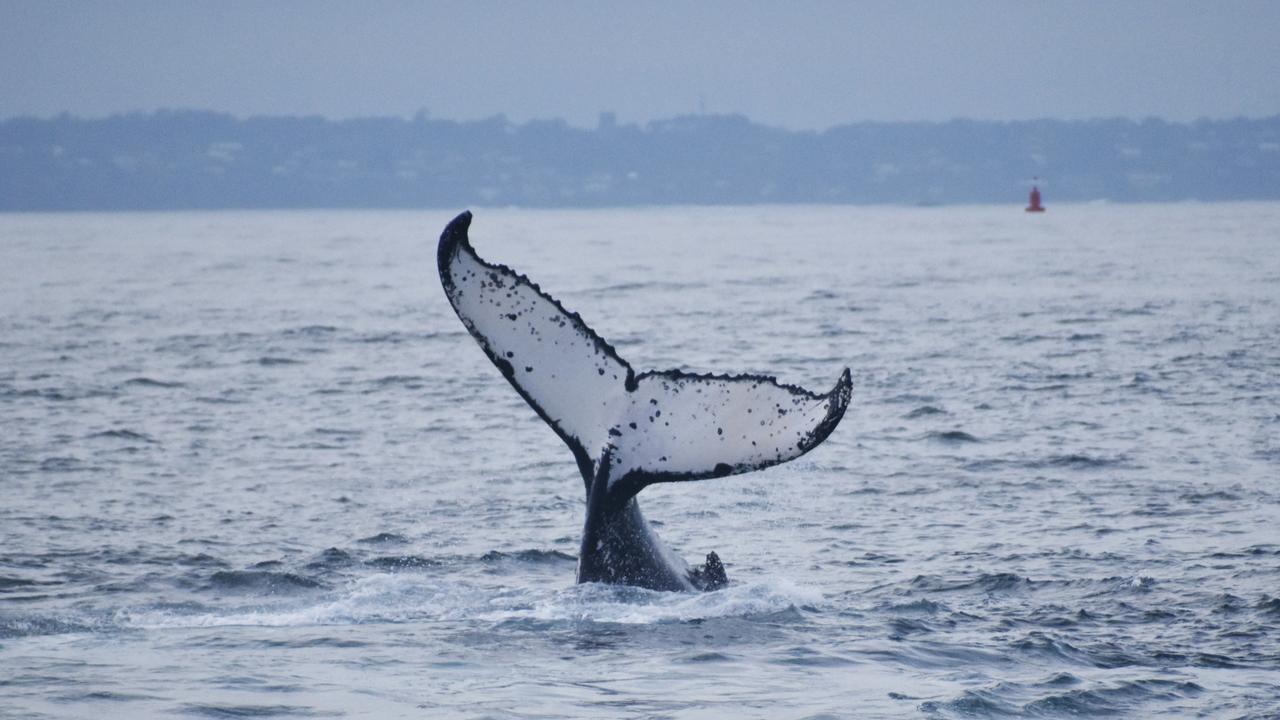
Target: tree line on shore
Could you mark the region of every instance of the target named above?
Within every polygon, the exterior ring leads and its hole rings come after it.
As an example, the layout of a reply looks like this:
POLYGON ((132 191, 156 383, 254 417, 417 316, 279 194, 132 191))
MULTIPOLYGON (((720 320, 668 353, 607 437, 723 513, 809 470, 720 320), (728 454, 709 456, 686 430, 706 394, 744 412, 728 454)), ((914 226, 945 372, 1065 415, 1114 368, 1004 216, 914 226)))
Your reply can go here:
POLYGON ((1108 200, 1116 202, 1280 199, 1280 117, 1175 123, 1154 119, 1041 120, 1008 122, 961 120, 938 123, 855 123, 818 131, 794 131, 765 126, 738 115, 691 115, 639 124, 621 124, 604 112, 595 128, 580 128, 555 119, 514 123, 501 116, 469 122, 426 117, 332 120, 319 117, 237 117, 219 112, 172 110, 89 119, 65 116, 0 120, 0 211, 264 208, 401 208, 482 206, 597 207, 663 204, 845 203, 939 204, 1023 202, 1032 179, 1039 177, 1048 202, 1108 200))

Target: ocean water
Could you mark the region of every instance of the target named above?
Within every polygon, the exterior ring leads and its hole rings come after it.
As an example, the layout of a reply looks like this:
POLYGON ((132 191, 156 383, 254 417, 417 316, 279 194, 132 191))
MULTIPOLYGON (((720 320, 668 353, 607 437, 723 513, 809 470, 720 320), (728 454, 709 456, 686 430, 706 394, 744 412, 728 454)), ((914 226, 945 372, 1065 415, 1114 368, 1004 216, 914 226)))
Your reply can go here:
POLYGON ((777 207, 564 211, 477 209, 471 235, 479 254, 522 270, 581 316, 637 368, 764 372, 818 390, 852 368, 855 396, 841 426, 811 455, 758 474, 648 488, 639 499, 665 541, 692 561, 717 550, 733 584, 712 594, 682 594, 573 583, 584 497, 571 455, 490 366, 447 305, 434 270, 434 241, 453 212, 263 212, 0 215, 0 718, 302 717, 483 718, 1280 717, 1280 204, 1056 205, 1040 217, 1009 207, 909 208, 777 207))

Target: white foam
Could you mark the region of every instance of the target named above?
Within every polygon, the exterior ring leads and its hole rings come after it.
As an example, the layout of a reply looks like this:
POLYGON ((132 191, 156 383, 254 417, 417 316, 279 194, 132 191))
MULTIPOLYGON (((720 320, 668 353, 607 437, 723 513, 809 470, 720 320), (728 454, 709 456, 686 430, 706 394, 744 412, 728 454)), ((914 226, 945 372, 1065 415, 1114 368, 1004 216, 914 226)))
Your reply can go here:
POLYGON ((402 574, 383 574, 362 578, 322 602, 303 605, 294 604, 230 608, 225 611, 187 613, 168 609, 122 609, 114 615, 117 626, 150 629, 244 626, 279 627, 446 621, 506 622, 524 620, 646 624, 769 614, 804 605, 821 605, 824 601, 820 591, 784 580, 735 584, 712 593, 674 593, 592 583, 561 588, 511 588, 478 586, 402 574))
POLYGON ((822 594, 814 588, 802 587, 788 581, 765 581, 767 582, 735 584, 715 592, 673 593, 599 584, 578 585, 558 592, 535 605, 528 617, 540 620, 565 620, 633 624, 647 624, 767 614, 784 611, 799 605, 817 605, 823 602, 822 594))

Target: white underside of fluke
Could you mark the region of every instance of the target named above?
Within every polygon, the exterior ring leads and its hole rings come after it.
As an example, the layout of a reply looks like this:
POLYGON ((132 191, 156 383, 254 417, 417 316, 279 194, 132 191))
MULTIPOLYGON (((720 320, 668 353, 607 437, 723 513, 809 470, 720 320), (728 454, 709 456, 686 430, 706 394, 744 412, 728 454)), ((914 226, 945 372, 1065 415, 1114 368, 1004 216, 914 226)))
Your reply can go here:
POLYGON ((485 262, 473 250, 466 236, 471 216, 466 213, 453 221, 442 236, 438 254, 439 270, 448 298, 468 330, 516 389, 576 452, 581 452, 595 464, 607 452, 611 453, 609 487, 625 481, 636 484, 631 493, 650 483, 716 477, 763 468, 798 457, 819 444, 839 421, 849 400, 850 382, 847 369, 833 390, 822 396, 762 375, 714 376, 671 371, 636 374, 611 346, 572 313, 527 278, 506 267, 485 262))

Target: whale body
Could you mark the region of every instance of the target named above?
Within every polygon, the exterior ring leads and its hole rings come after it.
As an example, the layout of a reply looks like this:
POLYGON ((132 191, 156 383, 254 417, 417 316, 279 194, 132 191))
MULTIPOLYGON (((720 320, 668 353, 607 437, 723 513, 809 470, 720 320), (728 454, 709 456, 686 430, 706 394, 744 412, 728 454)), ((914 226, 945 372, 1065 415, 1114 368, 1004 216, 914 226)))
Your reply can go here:
POLYGON ((707 375, 673 370, 638 373, 579 317, 522 275, 505 266, 487 262, 478 256, 467 238, 472 215, 466 211, 449 223, 438 240, 437 264, 444 291, 459 318, 487 356, 516 390, 572 451, 585 486, 587 505, 576 581, 633 585, 658 590, 711 590, 728 582, 718 555, 710 553, 704 566, 692 568, 662 543, 640 511, 636 495, 649 484, 715 478, 761 469, 799 457, 825 440, 843 416, 852 391, 848 367, 830 392, 819 394, 760 375, 707 375))

